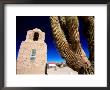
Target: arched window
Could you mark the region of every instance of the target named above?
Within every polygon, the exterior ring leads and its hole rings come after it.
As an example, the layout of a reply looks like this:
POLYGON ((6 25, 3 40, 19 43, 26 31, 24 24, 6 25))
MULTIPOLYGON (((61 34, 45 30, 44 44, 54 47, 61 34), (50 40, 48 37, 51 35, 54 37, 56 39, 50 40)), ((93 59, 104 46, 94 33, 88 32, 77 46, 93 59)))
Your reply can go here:
POLYGON ((30 57, 30 60, 35 60, 36 56, 36 49, 32 49, 30 57))
POLYGON ((37 41, 39 37, 39 33, 37 32, 34 33, 33 41, 37 41))

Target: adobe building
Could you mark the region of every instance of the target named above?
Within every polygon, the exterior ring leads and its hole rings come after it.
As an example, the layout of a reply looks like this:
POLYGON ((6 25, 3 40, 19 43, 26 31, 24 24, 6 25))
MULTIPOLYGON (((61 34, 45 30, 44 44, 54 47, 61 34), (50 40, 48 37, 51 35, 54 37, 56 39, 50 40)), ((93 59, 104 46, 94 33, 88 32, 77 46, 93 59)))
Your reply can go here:
POLYGON ((21 43, 19 51, 16 65, 16 70, 17 68, 16 73, 19 74, 45 74, 45 70, 47 61, 47 46, 44 40, 45 40, 45 33, 43 32, 39 29, 35 28, 35 29, 27 31, 26 40, 21 43))

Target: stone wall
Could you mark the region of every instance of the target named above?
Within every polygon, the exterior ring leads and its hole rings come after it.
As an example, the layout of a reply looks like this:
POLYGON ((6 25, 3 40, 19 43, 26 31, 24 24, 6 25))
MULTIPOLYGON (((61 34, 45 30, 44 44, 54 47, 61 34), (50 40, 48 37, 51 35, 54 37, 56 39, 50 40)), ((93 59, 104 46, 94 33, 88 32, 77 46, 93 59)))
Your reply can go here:
POLYGON ((47 46, 45 42, 44 43, 45 37, 45 33, 43 32, 39 29, 35 28, 36 29, 30 30, 28 31, 26 36, 26 40, 21 43, 18 56, 17 61, 17 74, 45 74, 45 68, 47 61, 47 46), (36 51, 35 60, 31 60, 30 58, 32 51, 32 49, 35 49, 36 51), (33 41, 34 35, 35 31, 36 32, 40 35, 39 36, 37 41, 33 41))

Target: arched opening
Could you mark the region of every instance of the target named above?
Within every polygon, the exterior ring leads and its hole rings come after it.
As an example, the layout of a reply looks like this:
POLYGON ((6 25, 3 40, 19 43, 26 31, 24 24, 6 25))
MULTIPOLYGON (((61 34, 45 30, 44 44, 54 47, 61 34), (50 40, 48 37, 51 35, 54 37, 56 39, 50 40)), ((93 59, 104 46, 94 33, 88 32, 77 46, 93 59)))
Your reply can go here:
POLYGON ((39 33, 37 32, 34 33, 33 41, 38 41, 39 35, 39 33))

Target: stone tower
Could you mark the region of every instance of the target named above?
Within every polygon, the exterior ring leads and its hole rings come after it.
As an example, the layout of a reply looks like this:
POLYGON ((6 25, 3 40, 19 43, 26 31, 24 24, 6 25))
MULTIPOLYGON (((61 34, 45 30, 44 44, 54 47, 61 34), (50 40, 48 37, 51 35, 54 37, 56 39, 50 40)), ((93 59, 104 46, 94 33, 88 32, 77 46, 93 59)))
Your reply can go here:
POLYGON ((16 67, 17 67, 17 74, 45 74, 45 68, 47 61, 47 46, 45 42, 44 43, 45 37, 45 33, 43 32, 39 29, 35 28, 35 29, 27 31, 26 40, 21 43, 18 55, 16 67))

